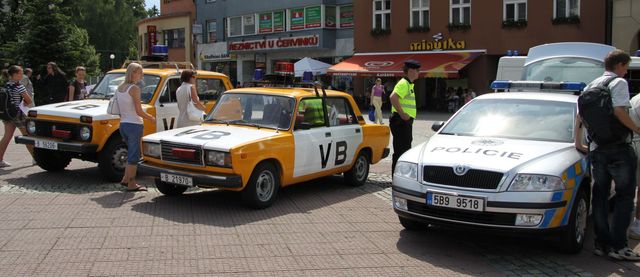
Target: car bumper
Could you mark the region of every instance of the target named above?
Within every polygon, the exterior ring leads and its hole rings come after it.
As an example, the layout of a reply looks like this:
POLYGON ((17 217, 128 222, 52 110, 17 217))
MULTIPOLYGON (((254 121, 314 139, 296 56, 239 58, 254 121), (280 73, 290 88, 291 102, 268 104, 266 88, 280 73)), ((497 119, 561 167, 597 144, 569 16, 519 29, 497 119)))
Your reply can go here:
POLYGON ((49 141, 57 143, 57 150, 52 150, 55 151, 65 152, 84 153, 93 153, 97 152, 98 147, 99 146, 95 144, 81 143, 63 142, 46 139, 35 138, 26 136, 15 136, 15 143, 20 144, 30 145, 34 145, 36 140, 45 141, 49 141))
POLYGON ((146 162, 141 162, 138 166, 138 171, 140 175, 152 176, 158 178, 163 173, 189 177, 193 178, 193 185, 195 186, 211 188, 222 188, 237 189, 242 188, 243 185, 241 176, 237 175, 215 174, 204 174, 181 170, 169 169, 153 165, 146 162))
POLYGON ((559 227, 566 226, 570 209, 566 208, 571 204, 564 200, 552 201, 554 194, 560 193, 564 195, 565 192, 531 192, 520 192, 518 196, 512 192, 485 192, 457 190, 447 190, 437 187, 426 186, 417 184, 425 189, 418 190, 395 185, 401 177, 394 177, 394 183, 392 195, 394 209, 399 215, 416 220, 434 222, 439 224, 452 225, 480 228, 510 230, 517 231, 557 229, 559 227), (484 200, 484 206, 483 211, 475 211, 434 206, 427 203, 427 192, 436 193, 450 193, 462 197, 480 198, 484 200), (539 222, 535 224, 525 224, 521 220, 530 216, 540 216, 539 222), (401 205, 403 201, 407 201, 405 206, 401 205))

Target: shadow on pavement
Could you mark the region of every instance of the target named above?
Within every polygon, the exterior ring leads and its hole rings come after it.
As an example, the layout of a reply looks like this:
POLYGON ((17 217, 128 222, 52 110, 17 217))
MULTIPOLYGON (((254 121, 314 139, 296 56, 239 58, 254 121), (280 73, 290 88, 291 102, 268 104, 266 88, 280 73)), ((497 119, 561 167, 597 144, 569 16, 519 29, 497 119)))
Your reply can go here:
MULTIPOLYGON (((120 184, 109 183, 103 179, 97 167, 90 167, 80 169, 66 170, 58 172, 54 172, 42 171, 22 176, 11 176, 5 180, 9 186, 14 186, 19 190, 23 190, 43 192, 65 193, 74 194, 81 194, 99 192, 117 191, 121 190, 120 184)), ((18 171, 17 167, 14 171, 18 171)))
MULTIPOLYGON (((366 190, 343 185, 341 177, 332 176, 283 188, 279 192, 278 197, 271 207, 261 210, 256 210, 245 207, 242 203, 240 193, 220 190, 203 190, 175 197, 159 196, 147 202, 132 204, 132 210, 178 223, 188 223, 226 227, 230 227, 268 220, 292 214, 299 214, 303 215, 312 211, 325 208, 334 211, 330 206, 364 196, 371 197, 372 189, 366 190)), ((382 190, 382 187, 370 186, 377 190, 382 190)))

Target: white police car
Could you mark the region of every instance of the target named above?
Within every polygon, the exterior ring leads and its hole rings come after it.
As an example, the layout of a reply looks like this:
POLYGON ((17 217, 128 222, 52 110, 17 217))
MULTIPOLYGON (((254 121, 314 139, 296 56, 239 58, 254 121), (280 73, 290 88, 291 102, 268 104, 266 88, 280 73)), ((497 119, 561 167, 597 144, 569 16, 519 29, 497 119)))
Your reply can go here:
POLYGON ((590 184, 585 156, 574 148, 574 131, 577 95, 539 92, 546 90, 581 90, 584 84, 531 82, 494 82, 493 88, 507 88, 517 84, 526 89, 536 87, 538 92, 526 93, 514 92, 485 94, 475 99, 464 107, 445 123, 437 121, 432 127, 436 133, 427 141, 413 148, 401 156, 397 164, 393 181, 393 206, 403 226, 411 230, 424 228, 426 224, 455 225, 512 231, 556 233, 560 236, 562 248, 568 252, 578 252, 582 247, 585 237, 590 198, 590 184))

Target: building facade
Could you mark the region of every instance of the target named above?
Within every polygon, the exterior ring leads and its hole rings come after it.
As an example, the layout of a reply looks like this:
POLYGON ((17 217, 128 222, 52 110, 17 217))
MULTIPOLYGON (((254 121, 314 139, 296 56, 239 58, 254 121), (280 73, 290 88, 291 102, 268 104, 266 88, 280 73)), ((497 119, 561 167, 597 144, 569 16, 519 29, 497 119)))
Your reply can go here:
POLYGON ((612 29, 612 45, 618 48, 626 51, 634 55, 640 47, 640 1, 626 0, 613 0, 612 29))
MULTIPOLYGON (((604 43, 606 22, 605 1, 597 0, 414 0, 354 0, 354 39, 356 58, 359 54, 374 53, 377 58, 392 54, 413 54, 415 58, 423 57, 428 66, 417 85, 419 107, 443 110, 448 87, 455 90, 468 89, 481 93, 489 91, 489 86, 495 77, 499 57, 509 54, 525 55, 530 47, 546 43, 572 41, 604 43), (443 55, 458 56, 458 61, 443 55)), ((384 71, 374 68, 363 78, 357 78, 355 83, 356 93, 365 93, 372 83, 373 77, 387 77, 384 71)), ((343 68, 342 72, 335 73, 344 75, 350 74, 348 68, 343 68)), ((351 76, 363 76, 360 72, 351 76)), ((398 80, 396 76, 387 79, 398 80)))
POLYGON ((166 45, 168 48, 168 60, 180 62, 195 62, 195 46, 192 27, 195 20, 195 3, 191 0, 162 0, 160 3, 160 15, 139 21, 137 25, 138 29, 138 48, 140 56, 144 56, 151 55, 151 50, 153 45, 166 45))
POLYGON ((237 83, 242 83, 252 81, 255 69, 262 69, 267 73, 272 73, 275 63, 282 61, 293 62, 308 57, 331 64, 335 63, 353 54, 353 29, 354 21, 352 0, 305 0, 293 1, 283 0, 261 1, 236 1, 196 0, 197 12, 196 25, 201 25, 203 30, 197 50, 199 68, 217 71, 227 74, 237 83))

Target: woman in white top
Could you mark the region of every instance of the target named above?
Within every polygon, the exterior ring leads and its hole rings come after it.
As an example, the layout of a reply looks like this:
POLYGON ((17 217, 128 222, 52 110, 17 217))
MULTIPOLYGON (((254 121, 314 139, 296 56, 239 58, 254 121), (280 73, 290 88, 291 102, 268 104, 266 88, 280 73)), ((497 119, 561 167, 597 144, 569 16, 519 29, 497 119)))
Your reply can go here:
POLYGON ((189 101, 193 101, 195 107, 203 111, 207 108, 201 103, 200 103, 195 86, 196 82, 196 71, 190 70, 188 69, 181 72, 181 79, 182 83, 180 87, 176 90, 176 96, 179 113, 177 121, 177 128, 185 127, 189 126, 198 125, 202 122, 199 121, 191 121, 188 116, 187 108, 189 101))
POLYGON ((124 82, 118 88, 116 94, 118 107, 120 112, 120 133, 127 146, 128 151, 127 158, 127 163, 121 185, 126 186, 128 191, 147 191, 146 187, 138 185, 135 180, 138 162, 140 161, 141 140, 143 133, 143 118, 151 122, 154 127, 156 123, 156 119, 142 110, 140 94, 140 88, 135 84, 143 78, 143 69, 141 65, 136 63, 130 63, 127 68, 124 82))

